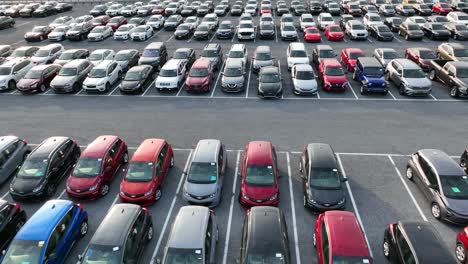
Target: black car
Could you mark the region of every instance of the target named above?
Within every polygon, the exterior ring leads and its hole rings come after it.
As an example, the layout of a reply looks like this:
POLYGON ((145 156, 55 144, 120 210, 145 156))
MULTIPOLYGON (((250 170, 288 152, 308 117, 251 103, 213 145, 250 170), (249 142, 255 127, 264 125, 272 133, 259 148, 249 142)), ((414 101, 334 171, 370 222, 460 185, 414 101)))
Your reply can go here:
POLYGON ((180 24, 174 33, 175 38, 178 39, 186 39, 190 38, 194 31, 194 30, 191 24, 180 24))
POLYGON ((50 33, 52 29, 48 26, 36 26, 30 31, 32 32, 26 32, 24 36, 24 39, 29 42, 34 41, 41 41, 45 39, 47 39, 48 34, 50 33))
POLYGON ((394 36, 390 29, 385 25, 374 25, 369 28, 369 35, 372 36, 378 40, 385 41, 392 41, 394 37, 394 36))
POLYGON ((108 9, 106 5, 95 5, 93 9, 89 11, 89 14, 95 17, 102 15, 104 15, 106 14, 106 10, 108 9))
POLYGON ((309 5, 309 10, 311 14, 315 15, 321 13, 323 9, 322 6, 322 4, 318 1, 311 1, 309 5))
POLYGON ((338 164, 333 150, 330 145, 321 143, 312 143, 305 146, 304 150, 301 156, 300 165, 300 170, 302 178, 303 188, 303 204, 305 208, 309 208, 314 211, 321 212, 328 210, 340 210, 345 208, 346 198, 342 182, 346 181, 346 178, 342 178, 338 169, 338 164))
POLYGON ((0 29, 12 28, 15 24, 15 20, 11 17, 7 16, 0 16, 0 29))
POLYGON ((392 263, 404 264, 405 263, 428 263, 449 264, 453 264, 457 263, 453 256, 446 248, 441 237, 430 223, 426 222, 420 222, 400 221, 395 223, 391 223, 384 233, 383 247, 383 255, 392 263))
POLYGON ((284 215, 279 208, 268 206, 254 206, 246 215, 243 225, 242 238, 240 252, 240 264, 255 263, 276 263, 291 264, 289 245, 288 231, 284 215))
POLYGON ((206 14, 210 13, 210 9, 208 4, 203 4, 199 6, 197 10, 196 15, 200 17, 204 17, 206 14))
POLYGON ((149 65, 139 65, 133 67, 128 70, 124 78, 119 86, 120 92, 125 94, 128 93, 143 93, 147 89, 154 79, 154 75, 157 69, 149 65))
POLYGON ((189 68, 190 69, 196 58, 196 56, 195 52, 193 48, 178 48, 174 53, 172 58, 175 59, 183 60, 187 60, 186 66, 188 71, 189 68))
POLYGON ((402 16, 413 16, 415 15, 415 11, 413 7, 410 5, 404 4, 400 4, 395 7, 395 9, 396 13, 402 16))
POLYGON ((271 23, 261 23, 259 29, 259 35, 260 39, 271 39, 275 38, 275 25, 271 23))
POLYGON ((433 216, 437 219, 443 219, 450 222, 463 224, 468 222, 468 177, 462 168, 449 156, 441 150, 433 149, 422 149, 412 154, 408 162, 406 170, 406 177, 417 185, 431 205, 431 211, 433 216))
POLYGON ((468 38, 468 28, 466 25, 462 24, 452 23, 448 23, 450 24, 445 25, 445 28, 451 33, 451 37, 456 40, 467 40, 468 38))
POLYGON ((423 30, 425 36, 433 40, 444 40, 446 41, 450 39, 451 35, 451 34, 442 24, 438 23, 425 23, 423 27, 422 28, 422 32, 423 30))
POLYGON ((70 28, 66 33, 66 38, 69 40, 82 40, 86 39, 88 35, 91 31, 93 28, 93 26, 91 22, 85 22, 83 23, 77 24, 70 28))
POLYGON ((428 16, 432 15, 432 10, 428 5, 424 4, 417 4, 419 5, 415 5, 414 7, 416 14, 416 15, 423 16, 428 16))
POLYGON ((43 5, 34 10, 34 11, 32 15, 34 17, 44 17, 53 15, 57 13, 53 6, 47 5, 43 5))
POLYGON ((231 16, 240 16, 243 12, 243 7, 240 5, 233 5, 233 6, 230 12, 231 16))
POLYGON ((134 17, 134 18, 129 19, 127 24, 132 24, 136 26, 143 25, 145 24, 145 19, 141 17, 134 17))
POLYGON ((85 250, 83 255, 78 255, 78 263, 106 263, 110 261, 117 263, 138 263, 146 245, 152 240, 154 234, 153 228, 152 217, 148 210, 139 205, 122 203, 113 206, 109 211, 97 229, 85 250))
POLYGON ((397 17, 389 17, 391 18, 387 18, 384 20, 384 24, 389 27, 392 32, 398 32, 400 28, 400 26, 403 22, 401 18, 397 17))
POLYGON ((10 203, 4 200, 0 200, 0 252, 6 249, 10 242, 12 241, 16 234, 21 228, 27 220, 26 213, 21 208, 19 204, 10 203))
POLYGON ((354 20, 354 17, 351 15, 347 14, 343 14, 339 20, 339 25, 343 31, 345 30, 345 26, 348 21, 353 20, 354 20))
POLYGON ((73 5, 69 3, 57 3, 54 7, 55 11, 59 13, 65 12, 68 11, 72 11, 73 7, 73 5))
POLYGON ((14 200, 19 200, 30 199, 35 200, 39 198, 51 197, 60 183, 62 179, 68 176, 72 167, 79 157, 81 152, 79 147, 75 141, 67 137, 50 137, 37 146, 28 156, 10 185, 10 194, 14 200))
POLYGON ((257 95, 264 98, 281 98, 283 93, 282 86, 282 80, 280 72, 278 67, 274 66, 265 66, 267 67, 262 67, 259 73, 258 80, 259 81, 257 89, 257 95))
POLYGON ((211 28, 208 24, 201 24, 199 25, 198 25, 193 35, 193 38, 197 40, 206 40, 210 39, 213 33, 213 32, 211 28))
POLYGON ((188 6, 184 6, 180 13, 182 17, 186 17, 195 15, 196 13, 196 9, 191 6, 187 5, 188 6))
POLYGON ((323 9, 324 11, 329 13, 333 16, 337 16, 340 15, 341 11, 340 6, 335 2, 330 2, 323 5, 323 9))
POLYGON ((128 70, 130 68, 138 64, 138 61, 140 57, 138 50, 134 49, 127 49, 125 50, 121 50, 116 53, 114 59, 121 67, 124 72, 128 70))
POLYGON ((21 9, 20 8, 19 15, 19 16, 24 18, 27 17, 32 17, 33 12, 41 5, 39 4, 31 4, 27 5, 21 9))

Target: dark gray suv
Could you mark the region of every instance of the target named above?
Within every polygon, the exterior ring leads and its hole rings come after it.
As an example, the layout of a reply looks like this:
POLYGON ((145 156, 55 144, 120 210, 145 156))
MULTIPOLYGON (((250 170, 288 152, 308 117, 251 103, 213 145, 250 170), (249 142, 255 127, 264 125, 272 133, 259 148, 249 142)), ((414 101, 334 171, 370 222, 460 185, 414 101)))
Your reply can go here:
POLYGON ((22 140, 15 136, 4 136, 0 138, 0 183, 5 182, 9 177, 13 175, 22 164, 31 150, 26 141, 22 140))

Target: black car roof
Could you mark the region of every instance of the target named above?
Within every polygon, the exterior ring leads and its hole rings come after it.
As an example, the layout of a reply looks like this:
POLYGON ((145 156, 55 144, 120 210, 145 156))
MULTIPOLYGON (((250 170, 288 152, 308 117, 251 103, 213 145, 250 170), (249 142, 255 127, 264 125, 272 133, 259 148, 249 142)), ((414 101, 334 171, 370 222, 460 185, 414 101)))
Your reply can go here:
POLYGON ((440 150, 436 149, 423 149, 418 152, 431 164, 432 164, 439 175, 448 176, 459 176, 464 175, 464 171, 451 157, 444 152, 440 150))
POLYGON ((50 137, 42 142, 42 143, 33 150, 29 156, 31 158, 48 158, 52 153, 70 139, 67 137, 50 137))
POLYGON ((428 263, 449 264, 456 263, 450 252, 446 249, 445 245, 441 242, 442 240, 431 224, 423 222, 399 222, 400 227, 405 234, 415 253, 418 263, 428 263))
POLYGON ((376 58, 372 57, 359 57, 358 60, 361 65, 361 66, 366 67, 377 67, 382 68, 382 66, 378 60, 376 58))
POLYGON ((252 207, 250 211, 249 232, 247 244, 247 252, 255 252, 255 254, 261 254, 270 255, 270 253, 285 253, 282 238, 283 238, 280 224, 281 222, 281 215, 279 209, 275 207, 263 206, 252 207))
POLYGON ((141 206, 133 204, 118 204, 113 206, 101 223, 92 238, 90 244, 96 245, 119 246, 123 246, 127 235, 134 222, 140 211, 141 206))
POLYGON ((308 150, 311 167, 318 168, 337 168, 336 158, 335 157, 334 152, 330 145, 329 144, 319 143, 311 143, 307 145, 307 150, 308 150))

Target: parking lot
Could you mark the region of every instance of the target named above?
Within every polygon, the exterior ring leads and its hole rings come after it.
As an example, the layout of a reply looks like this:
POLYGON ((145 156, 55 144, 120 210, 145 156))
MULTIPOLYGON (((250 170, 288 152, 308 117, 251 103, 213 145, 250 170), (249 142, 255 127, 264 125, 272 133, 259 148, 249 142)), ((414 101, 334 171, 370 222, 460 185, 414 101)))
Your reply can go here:
MULTIPOLYGON (((73 137, 83 147, 99 135, 116 133, 126 141, 132 153, 144 138, 157 137, 166 138, 175 148, 175 166, 166 178, 162 198, 149 208, 153 218, 155 236, 145 250, 140 263, 152 264, 161 257, 174 219, 180 207, 186 205, 182 198, 183 171, 198 140, 205 138, 219 138, 228 148, 228 166, 221 204, 215 209, 220 229, 220 236, 217 248, 217 264, 235 263, 239 256, 244 210, 237 201, 240 180, 237 176, 240 155, 245 144, 252 140, 270 140, 277 147, 280 170, 280 207, 286 217, 293 263, 318 263, 312 240, 316 216, 302 206, 302 189, 299 168, 300 153, 305 143, 322 142, 331 144, 337 153, 343 176, 349 179, 346 186, 348 196, 346 209, 355 212, 365 232, 375 263, 385 263, 381 248, 384 229, 392 222, 400 220, 430 221, 439 232, 448 248, 453 251, 456 235, 463 227, 437 221, 432 217, 429 205, 419 190, 404 176, 408 154, 422 148, 439 148, 452 155, 456 161, 466 146, 467 111, 465 99, 454 99, 450 97, 448 89, 435 81, 431 97, 402 97, 394 86, 388 95, 360 95, 359 90, 360 85, 347 75, 353 88, 342 93, 329 93, 319 89, 318 95, 311 97, 293 95, 291 76, 287 69, 286 50, 288 42, 279 40, 256 40, 246 43, 250 56, 258 45, 269 45, 282 74, 284 91, 282 100, 256 100, 257 75, 247 71, 247 90, 239 94, 222 93, 219 72, 217 72, 215 88, 208 94, 188 94, 182 89, 173 93, 159 93, 152 84, 143 95, 121 95, 115 85, 109 94, 87 94, 83 91, 76 94, 56 95, 50 90, 43 94, 25 95, 9 91, 0 94, 0 135, 14 134, 34 145, 51 136, 60 135, 73 137)), ((117 41, 110 38, 102 42, 62 42, 65 48, 87 48, 91 51, 100 48, 124 49, 135 48, 142 50, 150 41, 165 41, 170 55, 179 47, 193 47, 198 55, 208 42, 221 43, 225 55, 233 43, 239 43, 238 39, 201 41, 173 39, 173 32, 160 30, 147 42, 117 41)), ((79 201, 89 213, 90 233, 74 246, 65 263, 76 263, 78 254, 82 253, 109 208, 118 201, 119 184, 124 171, 121 167, 107 196, 93 201, 79 201)), ((338 54, 344 47, 359 47, 370 57, 376 47, 395 48, 402 57, 406 47, 429 47, 434 49, 442 42, 425 39, 421 41, 407 41, 396 35, 394 42, 379 42, 370 37, 367 41, 347 41, 334 43, 322 39, 322 44, 330 44, 338 54)), ((45 18, 17 19, 15 28, 0 31, 0 44, 10 44, 16 47, 27 45, 47 45, 48 41, 27 44, 22 36, 35 25, 48 25, 56 16, 45 18)), ((64 14, 76 17, 87 13, 93 5, 77 4, 73 11, 64 14)), ((28 216, 32 215, 43 203, 21 203, 28 216)), ((8 193, 9 181, 0 186, 0 198, 12 201, 8 193)), ((56 198, 67 199, 64 180, 55 194, 56 198)), ((306 43, 309 53, 316 44, 306 43)), ((220 20, 239 20, 228 15, 220 20)), ((279 30, 279 18, 275 16, 277 32, 279 30)))

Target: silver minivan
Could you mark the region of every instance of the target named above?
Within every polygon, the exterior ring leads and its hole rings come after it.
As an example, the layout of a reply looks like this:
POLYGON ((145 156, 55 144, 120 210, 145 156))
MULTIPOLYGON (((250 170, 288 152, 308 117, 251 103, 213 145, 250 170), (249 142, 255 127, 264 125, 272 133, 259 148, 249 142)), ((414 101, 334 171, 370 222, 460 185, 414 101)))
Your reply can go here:
POLYGON ((206 205, 204 206, 214 207, 218 205, 221 199, 224 176, 227 165, 227 152, 220 140, 212 139, 204 139, 199 141, 191 159, 190 165, 184 173, 186 176, 183 192, 183 198, 191 204, 206 205))
MULTIPOLYGON (((183 263, 199 263, 216 264, 216 248, 219 236, 218 226, 214 212, 208 208, 203 206, 185 206, 180 208, 172 227, 164 253, 162 264, 183 263)), ((157 264, 161 264, 161 260, 157 260, 157 264)))
POLYGON ((244 90, 245 74, 245 65, 241 59, 230 59, 226 61, 226 63, 223 72, 221 81, 222 85, 223 92, 240 92, 244 90))

